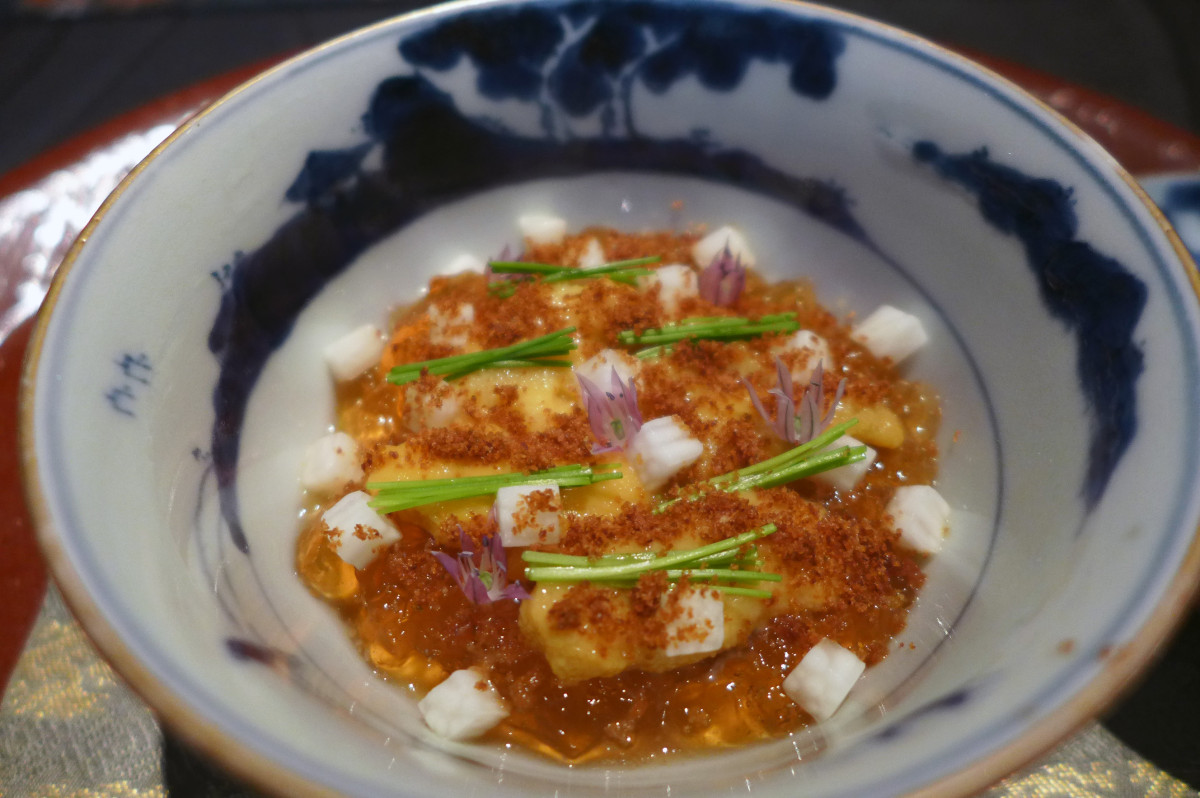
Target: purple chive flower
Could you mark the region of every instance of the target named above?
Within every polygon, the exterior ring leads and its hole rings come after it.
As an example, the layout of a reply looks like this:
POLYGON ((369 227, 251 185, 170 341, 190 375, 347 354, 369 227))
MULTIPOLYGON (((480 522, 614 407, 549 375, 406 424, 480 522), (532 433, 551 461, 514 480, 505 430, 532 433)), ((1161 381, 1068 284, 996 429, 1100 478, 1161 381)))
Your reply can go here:
POLYGON ((508 583, 506 556, 499 536, 483 536, 481 550, 475 552, 473 540, 459 526, 461 551, 456 557, 440 551, 432 553, 444 567, 472 603, 483 604, 506 599, 523 600, 530 596, 519 582, 508 583))
POLYGON ((778 386, 768 392, 776 397, 776 415, 773 421, 750 384, 743 379, 755 409, 777 435, 791 445, 805 444, 820 434, 832 423, 838 405, 843 397, 846 382, 844 378, 840 381, 830 409, 823 418, 820 414, 824 404, 823 367, 821 360, 812 372, 809 383, 799 401, 799 413, 793 395, 793 384, 790 372, 780 358, 775 356, 778 386))
POLYGON ((643 420, 637 405, 636 389, 632 378, 627 384, 622 380, 614 367, 611 372, 611 391, 605 391, 589 378, 577 374, 590 426, 598 442, 592 449, 593 454, 624 450, 642 425, 643 420))
POLYGON ((505 262, 512 259, 511 250, 509 245, 505 244, 501 250, 497 257, 488 260, 485 265, 484 274, 489 284, 511 279, 511 275, 494 273, 492 269, 492 261, 505 262))
POLYGON ((709 264, 703 268, 699 276, 699 292, 702 297, 716 305, 724 307, 732 306, 736 303, 745 287, 746 271, 740 260, 740 255, 735 259, 729 248, 727 243, 722 252, 715 256, 709 264))
POLYGON ((493 271, 492 265, 493 261, 504 262, 512 260, 511 248, 506 244, 496 258, 488 261, 485 266, 484 273, 487 282, 489 293, 504 299, 514 294, 518 283, 533 279, 529 275, 497 273, 493 271))

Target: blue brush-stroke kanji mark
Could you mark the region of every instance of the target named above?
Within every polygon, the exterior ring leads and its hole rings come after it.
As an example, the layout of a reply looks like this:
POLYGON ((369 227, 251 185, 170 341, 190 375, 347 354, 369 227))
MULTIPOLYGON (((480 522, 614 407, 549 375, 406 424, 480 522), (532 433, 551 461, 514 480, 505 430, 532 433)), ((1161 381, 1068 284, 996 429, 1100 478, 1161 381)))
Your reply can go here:
POLYGON ((126 352, 113 360, 122 377, 104 395, 111 408, 119 414, 131 418, 136 418, 137 402, 140 392, 151 384, 153 373, 153 366, 147 354, 126 352))
POLYGON ((1037 280, 1041 298, 1050 313, 1073 331, 1078 343, 1077 376, 1090 411, 1091 431, 1088 467, 1083 491, 1089 510, 1099 501, 1116 467, 1138 430, 1136 387, 1144 366, 1142 350, 1133 337, 1147 300, 1147 286, 1120 263, 1077 238, 1077 221, 1070 188, 1050 179, 1032 177, 992 160, 985 149, 963 154, 948 154, 932 141, 917 142, 912 149, 915 160, 931 165, 941 176, 975 193, 983 217, 999 230, 1021 241, 1029 267, 1037 280))

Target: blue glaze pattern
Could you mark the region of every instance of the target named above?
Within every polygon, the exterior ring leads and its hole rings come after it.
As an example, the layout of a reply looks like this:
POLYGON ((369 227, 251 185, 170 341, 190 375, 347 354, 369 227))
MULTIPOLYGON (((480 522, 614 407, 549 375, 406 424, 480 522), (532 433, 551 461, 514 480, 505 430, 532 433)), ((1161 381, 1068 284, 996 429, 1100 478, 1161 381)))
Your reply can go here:
POLYGON ((901 719, 886 727, 874 735, 875 740, 884 741, 899 738, 913 730, 923 718, 936 713, 954 710, 970 702, 974 698, 978 698, 979 686, 964 686, 926 703, 901 719))
POLYGON ((1138 430, 1136 383, 1143 370, 1143 353, 1132 336, 1148 299, 1146 285, 1122 264, 1077 238, 1077 222, 1070 189, 1055 181, 1029 176, 992 160, 985 149, 959 155, 946 153, 935 143, 925 140, 912 146, 915 160, 930 165, 944 178, 962 186, 977 196, 980 212, 991 225, 1022 242, 1028 264, 1038 283, 1041 298, 1048 311, 1074 332, 1078 343, 1077 376, 1091 412, 1091 441, 1083 494, 1090 510, 1099 501, 1117 465, 1138 430))
POLYGON ((373 146, 369 141, 360 145, 346 149, 311 152, 306 159, 305 164, 298 177, 285 193, 285 198, 291 202, 316 202, 322 197, 331 196, 336 186, 358 176, 363 160, 373 146))
MULTIPOLYGON (((694 76, 707 90, 728 92, 739 86, 750 63, 787 63, 792 91, 814 99, 825 99, 836 86, 836 60, 845 46, 841 34, 827 25, 768 10, 740 9, 702 3, 677 4, 667 8, 640 2, 616 3, 578 2, 560 6, 547 4, 485 10, 459 16, 410 37, 400 44, 400 53, 411 65, 442 71, 455 67, 464 56, 478 71, 477 88, 482 96, 495 100, 514 99, 543 103, 546 121, 558 110, 576 118, 602 109, 604 131, 613 132, 618 104, 624 111, 627 130, 633 132, 630 102, 632 87, 638 80, 654 93, 664 93, 683 78, 694 76)), ((553 126, 543 125, 549 135, 553 126)))

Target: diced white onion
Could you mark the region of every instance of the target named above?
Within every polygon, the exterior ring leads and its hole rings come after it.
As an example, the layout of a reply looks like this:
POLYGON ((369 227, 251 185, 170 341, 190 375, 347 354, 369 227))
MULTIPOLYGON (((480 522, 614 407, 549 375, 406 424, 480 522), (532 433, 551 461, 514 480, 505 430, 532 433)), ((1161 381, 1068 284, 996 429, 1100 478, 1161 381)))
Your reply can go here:
POLYGON ((400 533, 393 524, 367 505, 371 497, 363 491, 353 491, 323 512, 322 520, 328 528, 328 534, 339 557, 357 569, 366 568, 386 546, 400 539, 400 533))
POLYGON ((428 315, 431 321, 430 338, 431 343, 442 344, 457 348, 464 348, 470 340, 470 325, 474 322, 475 316, 474 306, 470 303, 461 303, 454 311, 444 312, 434 306, 429 307, 428 315))
POLYGON ((610 390, 612 369, 616 369, 618 375, 623 382, 627 383, 641 372, 642 361, 626 352, 612 349, 603 349, 574 368, 576 374, 587 378, 603 390, 610 390))
POLYGON ((646 490, 653 493, 679 471, 695 462, 704 453, 703 443, 693 437, 675 416, 665 416, 645 422, 633 439, 627 450, 627 457, 636 470, 646 490))
POLYGON ((813 647, 787 676, 782 685, 785 693, 818 721, 828 720, 841 705, 865 669, 865 664, 852 653, 835 642, 826 638, 813 647))
POLYGON ((339 431, 322 437, 311 443, 307 448, 302 459, 301 484, 306 490, 323 493, 330 493, 344 487, 347 483, 356 482, 363 477, 358 446, 355 440, 344 432, 339 431))
POLYGON ((484 261, 475 255, 468 253, 463 253, 450 260, 441 270, 440 274, 444 276, 449 276, 469 272, 482 273, 486 265, 484 261))
POLYGON ((559 511, 561 507, 561 498, 558 484, 544 485, 530 485, 502 487, 497 492, 494 505, 501 541, 505 547, 529 546, 541 543, 558 543, 560 536, 559 511), (553 497, 547 504, 547 508, 531 512, 529 504, 533 494, 549 490, 553 497))
POLYGON ((808 330, 799 330, 785 340, 774 349, 778 353, 804 352, 804 356, 796 359, 796 364, 789 369, 796 392, 800 393, 811 379, 812 373, 820 362, 824 372, 829 373, 835 370, 835 365, 831 356, 828 344, 823 338, 808 330))
POLYGON ((729 226, 722 226, 702 238, 693 245, 693 259, 701 269, 707 266, 728 247, 733 258, 739 258, 742 266, 748 268, 756 266, 756 257, 741 232, 729 226))
POLYGON ((718 651, 724 643, 724 603, 719 592, 700 588, 689 588, 678 596, 677 613, 666 623, 667 644, 665 652, 668 656, 680 656, 718 651))
POLYGON ((596 238, 589 238, 584 250, 579 257, 577 262, 577 266, 582 269, 587 269, 596 268, 606 263, 606 256, 602 247, 596 238))
POLYGON ((547 214, 534 213, 520 216, 517 221, 518 227, 523 237, 532 244, 539 245, 548 245, 559 244, 564 240, 567 229, 567 223, 565 219, 547 214))
POLYGON ((456 671, 435 687, 418 703, 418 708, 429 728, 436 734, 448 740, 465 740, 480 736, 509 715, 508 709, 486 677, 477 671, 468 668, 456 671))
POLYGON ((893 518, 893 527, 899 532, 901 541, 912 549, 925 554, 933 554, 941 549, 948 529, 950 506, 935 488, 927 485, 900 486, 884 511, 893 518))
POLYGON ((922 323, 917 317, 889 305, 882 305, 853 328, 851 336, 879 358, 889 358, 895 363, 900 363, 925 345, 929 339, 922 323))
POLYGON ((378 362, 384 350, 385 340, 383 333, 373 325, 367 324, 357 328, 329 344, 323 349, 323 355, 330 370, 336 380, 345 381, 358 377, 378 362))
MULTIPOLYGON (((819 479, 842 491, 850 491, 856 486, 870 469, 877 457, 876 450, 867 446, 866 457, 862 460, 814 475, 814 478, 819 479)), ((844 447, 852 447, 865 446, 862 442, 848 435, 843 435, 826 447, 826 452, 844 447)))
POLYGON ((680 304, 684 299, 699 296, 699 286, 697 274, 691 267, 681 264, 668 264, 657 269, 651 274, 640 277, 638 281, 643 288, 652 289, 657 285, 659 303, 668 314, 674 314, 678 312, 680 304))
POLYGON ((425 429, 441 428, 449 425, 459 413, 461 406, 459 399, 451 385, 446 383, 441 383, 430 392, 419 391, 414 383, 406 386, 406 398, 404 410, 404 424, 411 432, 419 432, 425 429))

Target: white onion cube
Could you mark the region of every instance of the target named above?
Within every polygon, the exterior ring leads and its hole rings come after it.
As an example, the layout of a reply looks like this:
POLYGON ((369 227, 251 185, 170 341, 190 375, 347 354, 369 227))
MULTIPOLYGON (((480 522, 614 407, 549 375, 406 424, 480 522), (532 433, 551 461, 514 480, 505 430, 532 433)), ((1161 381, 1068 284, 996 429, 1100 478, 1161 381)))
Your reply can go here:
POLYGON ((677 313, 683 299, 699 296, 698 276, 691 267, 681 264, 669 264, 656 269, 653 273, 639 278, 639 285, 650 290, 657 286, 659 303, 669 315, 677 313))
POLYGON ((452 328, 471 324, 475 318, 474 306, 470 303, 461 303, 451 311, 443 311, 434 305, 430 307, 428 313, 433 326, 440 329, 452 328))
POLYGON ((367 324, 359 327, 327 345, 323 351, 324 358, 335 379, 339 381, 346 381, 358 377, 378 362, 384 350, 385 340, 383 333, 373 325, 367 324))
POLYGON ((435 687, 418 703, 418 708, 428 726, 435 734, 450 740, 466 740, 479 736, 493 727, 509 714, 507 707, 485 676, 474 670, 469 668, 456 671, 435 687))
POLYGON ((653 492, 663 486, 671 477, 700 458, 704 450, 703 444, 691 436, 686 427, 674 416, 664 416, 646 422, 634 436, 626 452, 628 459, 637 471, 646 491, 653 492))
POLYGON ((680 594, 675 605, 675 613, 666 624, 667 643, 665 653, 669 656, 680 656, 718 651, 724 643, 724 603, 719 592, 700 588, 690 588, 680 594))
POLYGON ((889 358, 895 363, 900 363, 925 345, 929 339, 921 321, 915 316, 888 305, 882 305, 852 329, 851 337, 868 349, 871 353, 880 358, 889 358))
POLYGON ((894 528, 899 532, 901 541, 909 547, 923 554, 933 554, 941 549, 948 527, 950 506, 935 488, 927 485, 899 486, 886 508, 886 513, 892 517, 894 528))
POLYGON ((448 383, 441 383, 432 391, 419 390, 414 383, 410 383, 406 388, 404 414, 404 424, 411 432, 419 432, 425 429, 440 428, 448 426, 458 414, 461 408, 461 403, 453 388, 448 383))
POLYGON ((835 642, 826 638, 813 647, 787 676, 782 685, 785 693, 818 721, 828 720, 841 705, 865 669, 865 664, 852 653, 835 642))
POLYGON ((464 273, 482 273, 486 266, 485 262, 474 254, 467 253, 463 253, 448 261, 439 273, 444 276, 449 276, 464 273))
POLYGON ((470 340, 471 326, 475 318, 474 306, 470 303, 462 303, 453 310, 444 312, 435 306, 431 306, 428 311, 428 316, 431 322, 431 327, 429 336, 431 343, 440 344, 458 348, 464 348, 470 340))
POLYGON ((776 353, 803 353, 802 357, 788 358, 789 369, 797 394, 801 393, 809 382, 819 362, 824 372, 829 373, 835 370, 835 365, 831 356, 828 344, 823 338, 808 330, 799 330, 774 348, 776 353))
POLYGON ((612 372, 615 368, 620 379, 627 384, 640 373, 642 361, 626 352, 612 349, 603 349, 574 368, 576 375, 585 377, 605 391, 611 390, 612 382, 612 372))
POLYGON ((548 245, 559 244, 564 240, 567 229, 567 223, 565 219, 547 214, 534 213, 520 216, 517 221, 518 227, 522 235, 526 240, 535 245, 548 245))
POLYGON ((559 512, 562 506, 559 486, 555 484, 539 485, 507 486, 497 490, 494 506, 501 541, 505 547, 529 546, 541 543, 557 543, 560 538, 559 512))
POLYGON ((339 431, 319 438, 308 446, 302 459, 301 484, 307 490, 324 493, 334 492, 344 487, 348 483, 356 482, 363 478, 358 445, 355 440, 347 434, 339 431))
POLYGON ((607 262, 605 253, 599 241, 595 238, 589 238, 585 246, 584 250, 580 255, 577 261, 577 266, 582 269, 590 269, 599 267, 603 265, 607 262))
POLYGON ((353 491, 323 512, 322 520, 328 528, 328 535, 341 559, 358 569, 362 569, 369 565, 382 550, 402 536, 393 524, 368 505, 371 496, 362 491, 353 491))
POLYGON ((692 254, 695 262, 701 269, 707 266, 727 247, 734 258, 739 259, 742 266, 749 268, 756 265, 756 256, 750 248, 744 235, 739 231, 729 226, 723 226, 708 234, 694 244, 692 254))
MULTIPOLYGON (((877 451, 871 447, 867 446, 865 459, 817 474, 813 476, 842 491, 852 491, 870 469, 877 457, 877 451)), ((848 435, 843 435, 829 445, 825 451, 835 450, 844 447, 857 447, 866 445, 860 441, 848 435)))

